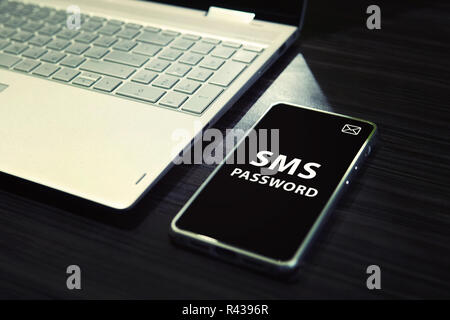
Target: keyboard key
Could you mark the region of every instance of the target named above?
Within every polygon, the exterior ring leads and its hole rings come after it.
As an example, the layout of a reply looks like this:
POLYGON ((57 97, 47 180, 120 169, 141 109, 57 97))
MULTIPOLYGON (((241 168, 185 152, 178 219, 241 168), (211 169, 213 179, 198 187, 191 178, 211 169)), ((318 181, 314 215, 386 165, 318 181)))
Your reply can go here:
POLYGON ((91 17, 87 14, 83 14, 83 12, 80 16, 81 25, 82 24, 83 24, 91 17))
POLYGON ((0 24, 7 22, 10 18, 9 14, 5 13, 1 13, 1 9, 2 10, 0 7, 0 24))
POLYGON ((86 32, 84 32, 80 34, 75 38, 75 41, 83 43, 89 44, 93 41, 98 38, 98 35, 94 33, 86 32))
POLYGON ((174 89, 176 91, 177 91, 189 94, 193 94, 201 85, 201 84, 193 80, 190 80, 184 79, 178 83, 174 89))
POLYGON ((4 49, 4 52, 14 54, 19 54, 26 50, 28 47, 27 45, 19 43, 11 43, 9 46, 4 49))
POLYGON ((50 12, 50 8, 39 8, 39 7, 27 17, 32 20, 39 20, 39 21, 44 19, 48 16, 50 12))
POLYGON ((70 40, 74 38, 80 34, 80 31, 76 30, 72 30, 67 28, 65 28, 59 32, 56 36, 56 37, 68 40, 70 40))
POLYGON ((50 42, 53 39, 49 36, 43 35, 35 35, 29 42, 30 44, 38 46, 43 46, 50 42))
POLYGON ((128 52, 129 51, 134 48, 137 44, 135 41, 131 40, 127 40, 123 39, 125 40, 121 40, 114 45, 113 48, 114 49, 128 52))
POLYGON ((100 47, 94 47, 96 46, 92 47, 83 55, 90 58, 99 59, 106 55, 109 51, 108 49, 100 47))
POLYGON ((114 19, 110 19, 112 20, 108 20, 108 24, 116 25, 120 25, 119 26, 124 24, 124 22, 114 19))
POLYGON ((179 80, 179 78, 172 76, 162 74, 164 75, 160 75, 155 81, 153 81, 152 85, 155 86, 163 88, 168 89, 172 88, 179 80))
POLYGON ((39 21, 28 21, 25 25, 21 27, 21 29, 26 31, 33 32, 37 31, 44 26, 44 23, 39 21))
POLYGON ((98 33, 106 35, 111 36, 117 33, 121 28, 120 26, 112 24, 106 24, 97 31, 98 33))
POLYGON ((188 96, 186 95, 174 92, 168 92, 161 100, 158 104, 174 108, 178 108, 187 100, 188 96))
POLYGON ((220 44, 221 40, 217 39, 209 38, 203 38, 202 42, 203 40, 203 42, 212 44, 216 45, 220 44))
POLYGON ((91 79, 95 81, 98 81, 101 77, 101 76, 95 73, 89 72, 84 72, 79 76, 83 76, 82 77, 91 79))
POLYGON ((86 60, 84 57, 69 55, 60 62, 61 65, 73 68, 75 68, 77 67, 86 60))
POLYGON ((66 16, 65 12, 56 12, 55 14, 48 16, 45 20, 47 23, 52 24, 59 24, 66 20, 67 16, 66 16))
POLYGON ((222 88, 212 85, 205 84, 197 93, 197 94, 193 96, 182 106, 182 110, 198 114, 201 114, 219 95, 223 92, 222 88))
POLYGON ((179 77, 183 77, 192 69, 189 66, 180 64, 174 64, 169 68, 167 69, 166 73, 172 75, 174 75, 179 77))
POLYGON ((237 51, 231 48, 221 47, 216 47, 211 54, 212 56, 221 58, 226 59, 230 58, 230 57, 237 51))
POLYGON ((239 51, 233 56, 232 60, 240 62, 249 63, 253 62, 256 57, 258 56, 257 53, 248 51, 239 51))
POLYGON ((40 57, 47 52, 47 50, 39 47, 32 47, 28 49, 22 54, 22 55, 29 58, 36 59, 40 57))
POLYGON ((101 36, 101 37, 95 40, 93 44, 98 46, 105 47, 109 47, 114 44, 117 40, 116 38, 108 36, 101 36))
POLYGON ((201 38, 200 36, 191 34, 185 34, 181 37, 184 39, 186 39, 196 41, 200 40, 201 38))
POLYGON ((96 16, 92 16, 89 21, 91 21, 96 22, 101 24, 107 20, 107 19, 102 17, 96 16))
POLYGON ((101 90, 99 91, 111 92, 119 86, 122 82, 122 81, 115 79, 107 77, 106 77, 102 79, 94 86, 94 89, 101 90))
POLYGON ((26 20, 22 18, 18 17, 11 17, 8 21, 4 23, 5 26, 13 28, 17 28, 24 24, 25 24, 26 20))
POLYGON ((53 39, 47 46, 47 48, 55 50, 60 51, 67 47, 70 43, 70 42, 64 39, 53 39))
POLYGON ((0 39, 0 50, 8 46, 10 43, 9 41, 4 39, 0 39))
POLYGON ((165 46, 169 44, 174 38, 170 36, 155 33, 151 32, 144 31, 143 33, 138 36, 136 40, 148 43, 156 44, 158 45, 165 46))
POLYGON ((146 26, 143 30, 147 32, 150 32, 157 33, 161 31, 161 29, 156 27, 146 26))
POLYGON ((83 77, 84 76, 80 76, 78 77, 71 83, 85 87, 89 87, 93 85, 96 81, 92 79, 83 77))
POLYGON ((40 21, 46 18, 49 14, 51 10, 49 9, 51 8, 39 8, 36 10, 27 17, 30 18, 32 20, 40 21))
POLYGON ((169 49, 164 49, 158 56, 159 58, 168 60, 173 61, 177 60, 183 53, 183 52, 179 50, 173 49, 167 48, 169 49))
POLYGON ((72 44, 66 49, 66 52, 74 54, 79 55, 83 53, 90 48, 90 46, 86 44, 80 43, 76 43, 76 42, 72 44))
POLYGON ((163 49, 162 48, 162 47, 156 45, 143 43, 139 43, 133 51, 135 53, 149 56, 153 56, 163 49))
POLYGON ((40 65, 40 62, 26 59, 17 64, 14 68, 16 70, 24 72, 30 72, 38 66, 40 65))
POLYGON ((71 81, 74 78, 79 74, 80 74, 80 72, 76 70, 65 68, 63 68, 54 74, 52 78, 60 81, 67 82, 71 81))
POLYGON ((38 31, 41 34, 45 35, 52 36, 61 30, 61 27, 57 25, 45 25, 43 28, 38 31))
POLYGON ((209 78, 210 78, 213 73, 213 72, 202 68, 198 68, 193 70, 188 74, 187 78, 199 81, 204 82, 209 78))
POLYGON ((171 47, 176 48, 174 49, 186 50, 193 46, 194 44, 194 42, 190 40, 184 39, 177 39, 171 43, 171 47))
POLYGON ((51 76, 51 75, 57 71, 60 67, 50 64, 45 63, 43 64, 42 64, 33 71, 32 73, 40 76, 47 77, 51 76))
POLYGON ((125 26, 125 28, 140 29, 142 28, 142 25, 134 23, 126 23, 125 26))
POLYGON ((197 42, 191 50, 192 52, 201 54, 205 55, 210 53, 210 52, 216 47, 212 44, 200 42, 198 44, 197 42))
POLYGON ((130 53, 127 53, 119 51, 111 51, 104 59, 105 61, 109 61, 118 63, 128 65, 135 67, 141 67, 144 63, 148 61, 148 58, 144 56, 130 53))
POLYGON ((20 61, 21 59, 17 57, 2 53, 0 53, 0 67, 10 68, 11 67, 20 61))
POLYGON ((42 58, 41 56, 41 60, 47 62, 52 63, 56 63, 63 59, 66 55, 66 54, 60 52, 54 51, 48 51, 42 58))
POLYGON ((123 79, 127 79, 135 70, 134 68, 119 64, 111 62, 95 60, 89 60, 83 64, 80 68, 82 70, 98 73, 123 79))
POLYGON ((234 42, 229 41, 226 41, 222 42, 222 45, 226 47, 236 48, 240 48, 242 45, 242 44, 234 42))
POLYGON ((131 80, 135 82, 143 83, 144 84, 148 84, 157 77, 158 74, 156 72, 145 70, 141 70, 143 71, 139 71, 136 75, 133 76, 131 80))
POLYGON ((26 16, 30 14, 34 10, 35 6, 30 4, 25 4, 27 5, 22 4, 18 6, 17 5, 16 9, 11 13, 17 16, 26 16))
POLYGON ((117 92, 117 94, 129 97, 134 98, 153 103, 157 102, 165 93, 166 91, 159 89, 139 84, 131 83, 125 83, 117 92))
POLYGON ((15 41, 22 42, 28 41, 29 39, 33 37, 33 33, 25 31, 20 31, 14 34, 14 35, 10 37, 10 39, 15 41))
POLYGON ((167 67, 171 65, 171 63, 169 62, 158 59, 153 59, 155 60, 151 60, 145 67, 146 69, 158 72, 160 72, 164 71, 167 67))
POLYGON ((132 39, 138 35, 139 33, 140 32, 136 29, 130 28, 125 28, 121 30, 116 36, 127 39, 132 39))
POLYGON ((215 70, 219 69, 224 63, 225 61, 221 59, 210 57, 206 57, 205 60, 204 58, 200 64, 202 67, 210 69, 215 70))
POLYGON ((15 33, 16 33, 15 29, 4 27, 2 28, 0 28, 0 38, 8 38, 15 33))
POLYGON ((249 45, 245 45, 243 48, 244 50, 251 51, 258 53, 260 53, 264 51, 264 48, 256 46, 249 45))
POLYGON ((103 24, 99 21, 96 21, 91 18, 91 19, 82 24, 82 25, 81 29, 88 32, 93 32, 99 29, 102 25, 103 24))
POLYGON ((199 54, 191 53, 186 53, 180 58, 179 62, 182 63, 192 65, 196 65, 202 60, 204 56, 199 54))
POLYGON ((163 35, 167 35, 172 37, 176 37, 180 35, 180 32, 169 30, 163 30, 162 33, 163 35))
POLYGON ((241 63, 231 61, 229 62, 228 62, 217 72, 214 75, 209 81, 210 83, 226 87, 230 85, 233 80, 246 68, 246 65, 241 63))
POLYGON ((4 1, 3 4, 8 5, 10 9, 9 12, 14 15, 17 16, 24 16, 28 15, 33 11, 36 6, 31 4, 26 4, 15 2, 10 2, 4 1))

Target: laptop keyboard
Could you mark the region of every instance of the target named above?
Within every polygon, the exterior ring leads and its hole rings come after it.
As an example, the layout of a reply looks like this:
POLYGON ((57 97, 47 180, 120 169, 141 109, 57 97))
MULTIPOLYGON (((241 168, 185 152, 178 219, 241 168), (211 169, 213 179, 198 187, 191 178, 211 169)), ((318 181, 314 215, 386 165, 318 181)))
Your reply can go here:
POLYGON ((13 1, 0 1, 0 67, 84 88, 193 114, 202 114, 218 96, 222 94, 264 50, 261 46, 252 46, 216 38, 206 38, 199 35, 170 30, 164 30, 156 26, 144 26, 128 22, 81 14, 81 28, 77 30, 66 28, 67 14, 64 10, 13 1))

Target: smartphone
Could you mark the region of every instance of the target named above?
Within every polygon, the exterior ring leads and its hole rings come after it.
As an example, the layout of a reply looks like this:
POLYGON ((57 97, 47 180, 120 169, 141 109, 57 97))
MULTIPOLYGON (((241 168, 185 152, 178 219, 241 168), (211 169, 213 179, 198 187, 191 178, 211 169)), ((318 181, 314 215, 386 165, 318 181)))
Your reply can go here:
POLYGON ((236 146, 200 187, 172 221, 170 235, 176 243, 196 249, 219 258, 272 274, 290 275, 298 269, 309 246, 339 197, 348 187, 354 176, 360 169, 364 159, 370 154, 378 128, 373 122, 311 108, 283 103, 279 103, 271 106, 248 133, 236 146), (267 139, 273 131, 277 132, 277 139, 267 139))

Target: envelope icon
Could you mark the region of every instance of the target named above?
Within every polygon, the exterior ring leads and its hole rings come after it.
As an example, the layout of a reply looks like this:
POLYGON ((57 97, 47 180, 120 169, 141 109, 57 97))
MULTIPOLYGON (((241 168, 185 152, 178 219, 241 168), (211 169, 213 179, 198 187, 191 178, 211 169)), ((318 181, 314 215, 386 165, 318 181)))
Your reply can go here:
POLYGON ((361 129, 362 128, 354 125, 346 124, 345 124, 341 131, 344 133, 350 134, 353 135, 358 135, 360 133, 361 129))

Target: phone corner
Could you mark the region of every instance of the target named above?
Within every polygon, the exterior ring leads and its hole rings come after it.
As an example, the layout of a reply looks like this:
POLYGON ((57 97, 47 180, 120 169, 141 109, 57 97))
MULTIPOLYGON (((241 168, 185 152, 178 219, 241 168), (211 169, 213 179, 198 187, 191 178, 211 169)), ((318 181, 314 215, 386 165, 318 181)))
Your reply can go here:
POLYGON ((174 236, 179 234, 181 233, 181 229, 177 226, 178 217, 174 217, 171 222, 170 225, 169 230, 169 234, 170 236, 174 236))
POLYGON ((372 149, 377 143, 378 145, 379 135, 379 128, 377 124, 371 121, 368 121, 366 122, 372 126, 372 130, 368 138, 367 139, 369 143, 367 147, 372 149))
POLYGON ((372 132, 374 134, 378 132, 378 125, 375 123, 371 121, 367 120, 366 119, 366 123, 367 123, 372 126, 373 129, 372 132))
POLYGON ((172 219, 167 235, 168 233, 168 237, 172 244, 177 245, 177 246, 180 245, 184 244, 185 240, 184 236, 181 231, 176 225, 176 223, 172 219))
POLYGON ((299 260, 297 257, 293 257, 293 258, 286 260, 281 260, 277 261, 276 265, 276 269, 282 274, 288 274, 294 272, 299 266, 300 265, 299 260))
POLYGON ((270 104, 266 111, 267 112, 279 106, 283 105, 287 105, 290 103, 283 101, 276 101, 278 102, 274 102, 270 104))

